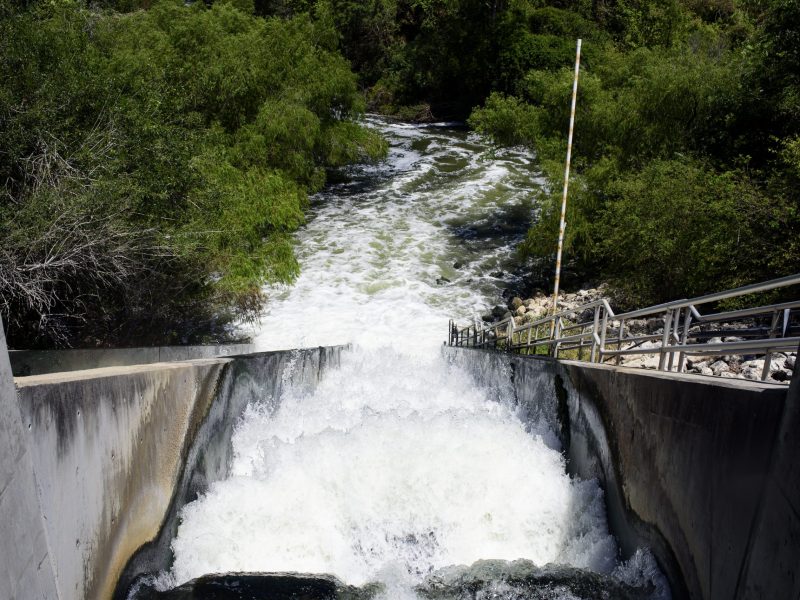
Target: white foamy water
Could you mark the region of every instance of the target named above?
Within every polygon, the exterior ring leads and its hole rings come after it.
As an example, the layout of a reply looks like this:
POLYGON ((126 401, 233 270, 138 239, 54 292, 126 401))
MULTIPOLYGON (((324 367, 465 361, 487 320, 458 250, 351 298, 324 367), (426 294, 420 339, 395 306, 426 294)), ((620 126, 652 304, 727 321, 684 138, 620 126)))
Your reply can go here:
POLYGON ((234 441, 236 458, 230 480, 215 485, 205 499, 186 508, 180 533, 174 543, 176 580, 185 581, 208 572, 243 571, 289 571, 333 573, 349 583, 362 584, 379 577, 386 568, 397 568, 412 578, 450 564, 469 564, 481 558, 528 558, 539 564, 558 562, 607 572, 613 569, 616 546, 606 529, 601 493, 594 482, 576 482, 565 475, 562 455, 537 436, 529 435, 503 399, 488 398, 484 390, 474 388, 464 373, 440 360, 416 359, 390 351, 377 353, 364 349, 346 353, 341 368, 328 374, 314 394, 303 396, 287 395, 272 418, 257 406, 250 407, 234 441))
POLYGON ((389 160, 379 166, 354 168, 352 181, 334 186, 314 199, 309 223, 297 236, 301 275, 292 287, 271 289, 267 311, 255 332, 255 343, 262 349, 276 349, 355 342, 370 347, 389 345, 411 352, 428 351, 445 340, 448 318, 470 318, 497 303, 502 282, 513 262, 513 248, 524 233, 532 208, 531 191, 541 184, 531 156, 523 152, 509 150, 493 155, 476 136, 452 129, 394 124, 371 120, 390 140, 389 160))
POLYGON ((353 181, 336 186, 314 200, 312 219, 297 237, 303 272, 295 286, 271 291, 272 300, 255 338, 262 348, 283 348, 351 342, 355 348, 343 354, 341 367, 327 372, 315 391, 287 390, 274 413, 272 397, 249 407, 233 438, 235 458, 229 479, 214 484, 205 496, 184 508, 179 532, 173 543, 175 562, 167 580, 172 586, 205 574, 240 571, 330 573, 355 586, 376 580, 386 583, 388 599, 414 597, 410 587, 435 569, 487 559, 529 559, 538 565, 558 563, 634 579, 646 568, 632 564, 619 566, 615 541, 608 531, 602 492, 595 482, 568 478, 556 437, 543 423, 527 431, 514 412, 510 390, 477 388, 467 373, 438 354, 450 317, 471 317, 498 301, 500 278, 493 275, 508 270, 513 246, 524 229, 507 225, 530 211, 529 192, 538 182, 529 156, 513 152, 493 157, 479 140, 457 130, 391 125, 373 119, 389 138, 393 148, 387 165, 353 170, 353 181))

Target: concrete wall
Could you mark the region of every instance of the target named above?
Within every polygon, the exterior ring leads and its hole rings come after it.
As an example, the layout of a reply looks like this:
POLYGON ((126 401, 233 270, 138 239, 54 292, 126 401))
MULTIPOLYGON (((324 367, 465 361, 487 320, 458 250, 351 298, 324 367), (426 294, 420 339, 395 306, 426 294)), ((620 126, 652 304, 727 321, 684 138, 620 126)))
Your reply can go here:
POLYGON ((746 558, 739 575, 740 596, 750 598, 787 598, 800 599, 800 467, 797 462, 800 458, 800 376, 796 376, 791 383, 783 416, 773 452, 771 467, 762 493, 757 518, 752 529, 746 558))
POLYGON ((6 351, 5 335, 0 321, 0 598, 11 600, 48 599, 57 598, 56 586, 35 484, 31 455, 28 449, 27 434, 21 419, 6 351))
POLYGON ((250 344, 230 344, 224 345, 147 347, 110 349, 27 350, 10 350, 9 355, 13 376, 18 377, 60 372, 132 365, 179 361, 245 354, 254 352, 254 346, 250 344))
MULTIPOLYGON (((234 358, 201 359, 183 362, 106 368, 17 378, 20 425, 25 433, 32 470, 38 483, 38 496, 26 498, 43 527, 57 592, 46 591, 41 597, 68 599, 111 597, 122 574, 126 583, 151 566, 161 567, 168 558, 169 528, 181 506, 206 489, 209 483, 225 476, 229 465, 230 439, 235 424, 250 399, 276 399, 285 384, 314 386, 326 364, 338 362, 341 348, 253 354, 234 358)), ((18 551, 6 537, 0 541, 3 556, 14 555, 18 551)), ((16 474, 31 474, 28 464, 17 463, 16 474)), ((8 571, 18 572, 12 564, 8 571)))
POLYGON ((694 375, 668 376, 655 372, 466 349, 446 349, 448 355, 471 370, 477 381, 485 385, 504 385, 496 379, 507 376, 514 388, 521 417, 530 420, 545 418, 564 444, 571 471, 585 478, 597 477, 604 486, 610 525, 626 555, 642 544, 651 547, 669 578, 676 598, 728 599, 737 598, 798 598, 798 575, 800 571, 800 525, 798 469, 791 463, 799 456, 798 381, 793 384, 794 399, 788 402, 786 387, 745 381, 714 379, 694 375))

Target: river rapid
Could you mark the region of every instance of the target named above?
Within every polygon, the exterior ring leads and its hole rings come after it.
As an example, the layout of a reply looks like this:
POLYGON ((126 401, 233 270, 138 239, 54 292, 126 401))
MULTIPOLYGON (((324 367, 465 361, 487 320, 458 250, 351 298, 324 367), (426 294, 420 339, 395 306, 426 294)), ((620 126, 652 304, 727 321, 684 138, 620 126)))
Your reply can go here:
MULTIPOLYGON (((253 336, 260 350, 351 343, 340 368, 327 371, 314 393, 288 389, 273 415, 260 404, 250 405, 233 438, 235 458, 229 479, 214 484, 206 495, 185 507, 173 546, 175 561, 171 571, 160 575, 157 586, 165 590, 209 573, 246 572, 328 573, 353 586, 380 582, 379 598, 417 598, 431 577, 445 577, 482 559, 528 560, 513 567, 532 570, 552 563, 606 576, 608 581, 645 586, 648 597, 669 597, 664 581, 646 550, 622 561, 615 540, 608 530, 602 491, 597 483, 568 477, 557 437, 543 423, 526 429, 514 412, 511 390, 477 388, 467 373, 441 356, 449 318, 472 319, 496 304, 514 266, 514 248, 524 234, 533 209, 532 191, 543 184, 531 156, 522 150, 494 151, 476 135, 448 125, 416 126, 368 118, 390 141, 389 159, 379 165, 354 167, 313 199, 308 223, 296 236, 302 271, 295 285, 269 289, 270 303, 253 336)), ((601 598, 552 581, 537 591, 522 592, 496 585, 482 598, 601 598)))

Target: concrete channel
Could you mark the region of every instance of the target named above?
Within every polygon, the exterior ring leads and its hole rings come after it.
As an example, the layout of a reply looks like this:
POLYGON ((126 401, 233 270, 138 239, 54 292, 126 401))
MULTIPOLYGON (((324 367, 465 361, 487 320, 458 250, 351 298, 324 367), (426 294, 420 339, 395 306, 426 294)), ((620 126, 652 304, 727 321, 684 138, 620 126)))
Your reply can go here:
MULTIPOLYGON (((4 340, 0 329, 0 599, 72 599, 122 597, 137 576, 167 568, 179 510, 227 473, 233 429, 249 400, 271 398, 275 409, 284 385, 315 387, 325 369, 339 365, 343 346, 97 368, 13 378, 4 340)), ((625 553, 645 544, 652 549, 668 577, 676 599, 800 598, 800 476, 794 462, 800 454, 800 377, 789 388, 754 382, 662 373, 470 349, 444 348, 445 357, 469 370, 478 385, 513 387, 522 420, 547 419, 561 438, 571 474, 598 478, 605 489, 610 525, 625 553)))
POLYGON ((598 478, 605 490, 609 523, 624 552, 630 553, 643 544, 651 548, 671 582, 673 597, 699 599, 800 598, 800 471, 796 462, 800 454, 800 377, 794 379, 791 387, 697 375, 681 375, 474 349, 444 348, 447 357, 470 371, 480 385, 497 386, 512 383, 520 416, 525 422, 545 418, 560 436, 571 472, 583 478, 598 478))
POLYGON ((117 589, 124 591, 137 575, 165 567, 179 509, 228 473, 231 434, 238 419, 251 399, 278 398, 285 385, 314 387, 326 368, 337 365, 343 347, 323 348, 101 368, 12 378, 4 336, 0 340, 0 581, 0 597, 5 600, 111 598, 117 589))

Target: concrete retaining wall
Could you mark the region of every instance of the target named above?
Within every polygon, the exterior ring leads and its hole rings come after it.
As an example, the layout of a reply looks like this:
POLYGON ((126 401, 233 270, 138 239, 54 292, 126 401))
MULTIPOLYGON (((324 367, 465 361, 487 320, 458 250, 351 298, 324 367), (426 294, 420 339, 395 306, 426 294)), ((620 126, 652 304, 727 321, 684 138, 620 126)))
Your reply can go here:
POLYGON ((237 355, 251 353, 256 349, 250 344, 231 344, 224 345, 145 347, 112 349, 25 350, 10 350, 9 355, 13 376, 19 377, 79 370, 179 361, 237 355))
MULTIPOLYGON (((16 461, 13 478, 35 477, 39 491, 16 500, 8 515, 3 514, 3 527, 13 522, 23 530, 43 529, 42 543, 34 555, 37 566, 43 555, 51 558, 53 586, 39 597, 70 599, 111 597, 121 576, 124 585, 151 567, 161 568, 168 559, 169 527, 181 506, 227 473, 232 430, 248 401, 259 398, 275 402, 284 384, 314 386, 326 365, 339 361, 341 348, 307 350, 264 353, 237 357, 107 368, 17 378, 18 394, 17 419, 25 437, 17 444, 27 451, 27 463, 16 461)), ((5 536, 0 542, 7 575, 2 585, 11 585, 20 572, 16 549, 5 536)), ((18 586, 20 593, 8 597, 28 598, 36 596, 18 586)))
POLYGON ((728 599, 739 598, 798 598, 800 566, 800 479, 794 462, 800 454, 800 422, 797 380, 787 401, 787 388, 754 382, 715 379, 699 376, 668 376, 655 372, 466 349, 446 349, 448 356, 467 367, 483 385, 513 385, 521 415, 525 419, 547 418, 563 442, 571 471, 584 478, 597 477, 605 487, 609 524, 627 555, 640 545, 650 546, 669 578, 676 598, 728 599))
POLYGON ((57 598, 56 586, 34 479, 33 464, 28 447, 28 434, 21 420, 6 350, 5 335, 0 321, 0 598, 11 600, 41 599, 46 600, 57 598))

